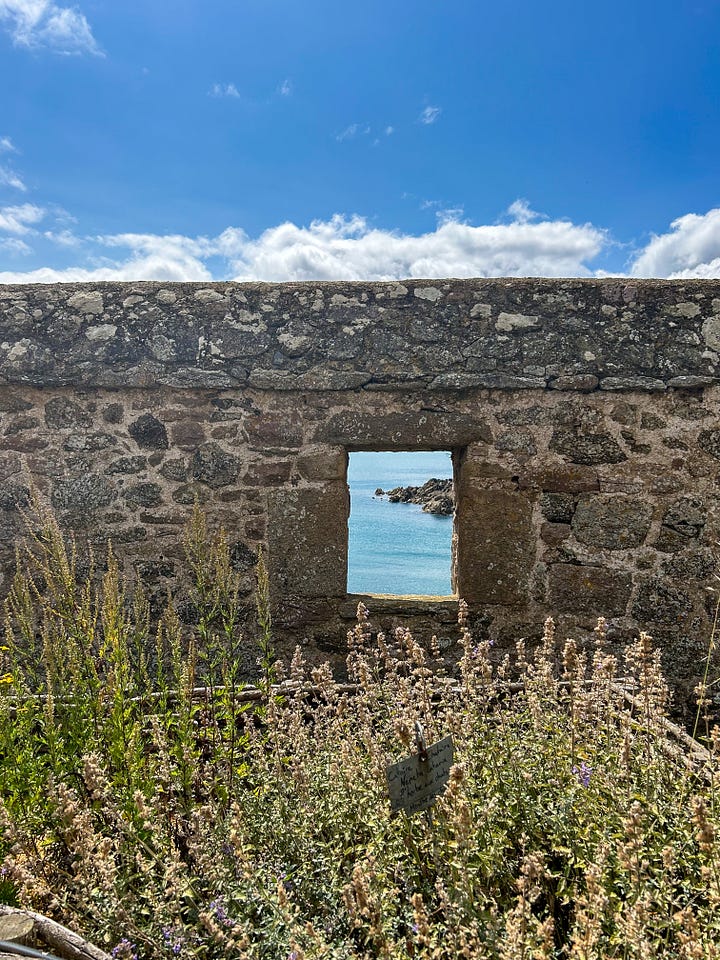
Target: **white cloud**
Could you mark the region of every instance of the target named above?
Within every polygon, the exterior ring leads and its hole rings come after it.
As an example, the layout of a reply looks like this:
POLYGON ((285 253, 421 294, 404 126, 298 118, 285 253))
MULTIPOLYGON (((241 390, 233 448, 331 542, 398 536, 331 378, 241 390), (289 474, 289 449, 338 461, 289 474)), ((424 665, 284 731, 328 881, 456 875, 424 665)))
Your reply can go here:
POLYGON ((518 198, 507 208, 507 214, 515 221, 521 223, 527 223, 541 218, 543 216, 532 210, 527 200, 523 198, 518 198))
POLYGON ((588 264, 605 246, 605 232, 589 224, 577 225, 565 220, 473 226, 454 219, 441 219, 435 230, 418 236, 372 228, 364 218, 337 215, 328 220, 312 222, 308 227, 285 222, 251 238, 239 228, 229 228, 215 238, 127 233, 86 239, 107 255, 63 270, 45 268, 30 272, 0 272, 0 282, 45 282, 154 279, 210 281, 215 276, 208 261, 224 261, 220 278, 273 281, 327 279, 390 280, 411 277, 534 276, 591 276, 588 264), (111 251, 123 252, 111 257, 111 251))
POLYGON ((586 276, 591 273, 586 263, 599 253, 605 242, 604 232, 590 225, 578 226, 566 221, 527 224, 516 222, 504 225, 473 226, 450 219, 440 222, 434 231, 419 236, 372 229, 363 218, 334 216, 330 221, 316 221, 306 228, 287 223, 266 231, 255 240, 247 240, 234 265, 236 279, 286 280, 333 279, 389 280, 411 277, 532 276, 586 276))
POLYGON ((43 234, 44 237, 59 246, 69 248, 76 248, 82 246, 83 242, 82 238, 78 237, 66 228, 60 231, 47 230, 43 234))
POLYGON ((5 250, 12 254, 26 255, 32 253, 32 249, 23 241, 14 237, 12 238, 0 238, 0 250, 5 250))
POLYGON ((232 98, 240 98, 240 94, 234 83, 214 83, 211 88, 208 95, 217 98, 227 97, 232 98))
POLYGON ((18 235, 32 232, 32 226, 42 220, 45 215, 45 210, 33 204, 27 203, 21 205, 0 207, 0 230, 18 235))
POLYGON ((0 186, 7 186, 25 192, 26 190, 26 186, 22 180, 13 170, 8 167, 0 166, 0 186))
POLYGON ((384 132, 386 136, 391 136, 395 131, 394 127, 391 125, 387 125, 385 128, 384 132))
MULTIPOLYGON (((252 238, 240 228, 230 227, 215 237, 126 233, 83 238, 59 226, 44 231, 42 239, 76 252, 77 263, 65 270, 46 267, 31 271, 6 271, 0 274, 0 282, 43 282, 156 279, 169 281, 227 279, 273 281, 334 280, 389 280, 409 278, 524 276, 569 277, 622 275, 594 267, 593 260, 611 245, 607 231, 592 224, 550 219, 537 214, 526 200, 518 199, 508 209, 509 221, 476 226, 463 221, 463 209, 438 210, 436 228, 423 234, 411 234, 375 228, 364 217, 338 215, 303 226, 285 221, 252 238)), ((690 214, 674 220, 666 233, 653 237, 630 264, 629 274, 636 277, 697 278, 720 278, 720 207, 702 215, 690 214)), ((0 241, 1 250, 9 254, 27 253, 27 235, 41 236, 35 226, 50 215, 44 208, 27 203, 0 207, 0 232, 12 235, 0 241)))
POLYGON ((720 279, 720 208, 715 208, 702 215, 687 214, 673 221, 667 233, 653 236, 649 243, 635 258, 631 265, 631 275, 638 277, 665 277, 669 279, 720 279))
POLYGON ((428 105, 422 111, 418 119, 423 124, 430 125, 436 122, 442 112, 442 108, 436 106, 428 105))
POLYGON ((17 152, 14 145, 9 137, 0 137, 0 153, 7 152, 17 152))
POLYGON ((278 88, 278 93, 282 96, 286 97, 292 95, 292 82, 288 79, 284 79, 278 88))
POLYGON ((0 23, 4 23, 9 31, 15 45, 28 48, 47 48, 57 53, 66 54, 80 54, 87 53, 103 56, 88 22, 80 10, 59 6, 51 0, 0 0, 0 23))
POLYGON ((353 139, 359 136, 364 136, 369 135, 371 129, 369 125, 365 123, 358 123, 356 122, 351 124, 335 136, 335 139, 341 142, 346 140, 353 139))

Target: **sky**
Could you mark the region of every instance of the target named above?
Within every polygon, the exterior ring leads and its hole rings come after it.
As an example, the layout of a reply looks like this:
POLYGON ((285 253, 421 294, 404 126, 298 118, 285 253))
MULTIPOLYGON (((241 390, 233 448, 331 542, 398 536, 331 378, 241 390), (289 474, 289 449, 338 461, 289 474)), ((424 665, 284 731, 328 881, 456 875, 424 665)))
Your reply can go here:
POLYGON ((591 276, 720 277, 720 0, 605 0, 603 4, 561 0, 412 0, 366 0, 359 4, 303 0, 0 0, 0 282, 132 280, 283 280, 384 279, 486 276, 591 276))

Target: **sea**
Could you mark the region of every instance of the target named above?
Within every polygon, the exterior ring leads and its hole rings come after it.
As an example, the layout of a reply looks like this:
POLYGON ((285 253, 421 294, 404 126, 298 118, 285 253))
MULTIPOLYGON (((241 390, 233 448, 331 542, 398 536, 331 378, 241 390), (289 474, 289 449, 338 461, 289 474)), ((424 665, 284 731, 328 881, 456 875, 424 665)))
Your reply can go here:
POLYGON ((348 477, 350 494, 348 591, 352 593, 375 593, 405 595, 451 595, 451 556, 452 518, 424 513, 421 506, 412 504, 393 504, 374 495, 377 488, 387 490, 398 486, 421 485, 430 478, 452 478, 451 454, 443 452, 398 453, 382 452, 357 452, 350 454, 348 477))

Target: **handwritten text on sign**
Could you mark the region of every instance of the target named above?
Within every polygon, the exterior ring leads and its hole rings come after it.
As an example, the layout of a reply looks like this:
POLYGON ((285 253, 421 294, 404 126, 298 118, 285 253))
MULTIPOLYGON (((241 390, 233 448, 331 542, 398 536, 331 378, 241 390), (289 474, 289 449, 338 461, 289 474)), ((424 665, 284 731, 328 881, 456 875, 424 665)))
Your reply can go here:
POLYGON ((423 762, 417 754, 386 767, 386 773, 392 813, 403 810, 409 815, 429 808, 443 791, 448 781, 451 767, 453 763, 453 741, 451 735, 427 747, 428 760, 423 762))

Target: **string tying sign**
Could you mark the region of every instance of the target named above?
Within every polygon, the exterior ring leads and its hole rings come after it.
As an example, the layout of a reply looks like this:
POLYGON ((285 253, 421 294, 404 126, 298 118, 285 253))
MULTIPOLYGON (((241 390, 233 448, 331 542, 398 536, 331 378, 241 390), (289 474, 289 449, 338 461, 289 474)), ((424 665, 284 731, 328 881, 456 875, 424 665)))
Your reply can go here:
POLYGON ((423 729, 420 723, 416 720, 415 729, 417 753, 387 767, 386 774, 391 810, 394 814, 402 810, 409 815, 428 809, 433 805, 437 797, 443 793, 448 782, 454 754, 453 739, 450 735, 429 746, 426 744, 423 729))

